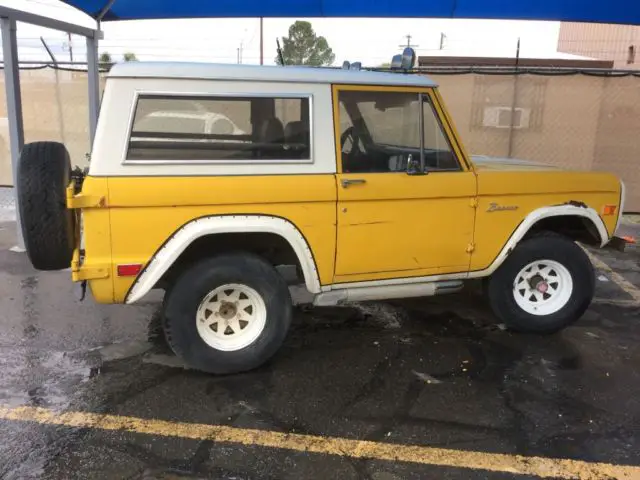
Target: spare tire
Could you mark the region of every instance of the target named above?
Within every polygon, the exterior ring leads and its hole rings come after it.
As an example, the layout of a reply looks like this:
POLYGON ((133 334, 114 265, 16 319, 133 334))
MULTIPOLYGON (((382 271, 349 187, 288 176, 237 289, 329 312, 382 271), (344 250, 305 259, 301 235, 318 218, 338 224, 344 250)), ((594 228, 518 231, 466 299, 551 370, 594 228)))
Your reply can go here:
POLYGON ((18 164, 17 179, 18 208, 22 224, 22 231, 28 257, 35 268, 41 270, 61 270, 70 266, 75 245, 75 212, 66 208, 66 191, 71 179, 71 168, 69 152, 62 143, 44 141, 27 144, 23 147, 18 164))

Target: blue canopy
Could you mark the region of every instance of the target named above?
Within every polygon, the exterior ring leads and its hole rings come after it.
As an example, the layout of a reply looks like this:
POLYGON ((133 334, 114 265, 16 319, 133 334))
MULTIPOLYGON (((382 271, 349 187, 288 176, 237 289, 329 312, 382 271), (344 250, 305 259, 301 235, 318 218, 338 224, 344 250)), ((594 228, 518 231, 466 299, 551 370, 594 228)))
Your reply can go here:
MULTIPOLYGON (((171 19, 182 18, 228 17, 399 17, 509 19, 514 20, 547 20, 631 24, 640 24, 640 0, 408 0, 174 0, 116 0, 102 20, 171 19)), ((95 18, 97 18, 109 0, 62 0, 95 18)))

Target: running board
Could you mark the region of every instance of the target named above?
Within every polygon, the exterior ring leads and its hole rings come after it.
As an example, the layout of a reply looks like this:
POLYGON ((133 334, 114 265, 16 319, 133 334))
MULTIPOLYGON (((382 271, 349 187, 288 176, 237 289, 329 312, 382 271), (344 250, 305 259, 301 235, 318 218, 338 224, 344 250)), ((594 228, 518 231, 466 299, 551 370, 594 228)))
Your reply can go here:
POLYGON ((452 293, 459 291, 463 288, 463 281, 450 281, 430 282, 409 284, 393 285, 386 285, 362 287, 353 287, 341 289, 336 289, 318 294, 314 297, 313 304, 317 306, 332 306, 346 303, 376 300, 423 297, 452 293))

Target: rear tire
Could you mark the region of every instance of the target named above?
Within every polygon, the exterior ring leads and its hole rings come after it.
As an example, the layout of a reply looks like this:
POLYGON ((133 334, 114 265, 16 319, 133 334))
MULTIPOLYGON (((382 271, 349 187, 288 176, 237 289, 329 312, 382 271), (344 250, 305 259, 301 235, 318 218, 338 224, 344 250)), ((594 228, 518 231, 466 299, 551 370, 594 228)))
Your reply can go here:
POLYGON ((595 288, 595 276, 593 266, 585 253, 576 243, 565 237, 551 233, 544 233, 526 240, 519 244, 494 274, 490 277, 487 291, 489 302, 496 316, 510 328, 521 332, 542 333, 554 333, 579 319, 584 313, 593 299, 595 288))
POLYGON ((28 257, 35 268, 41 270, 57 270, 69 268, 75 246, 75 212, 66 208, 66 191, 71 179, 71 167, 69 154, 64 145, 56 142, 35 142, 24 146, 19 159, 17 177, 18 207, 22 225, 22 232, 28 257))
POLYGON ((173 351, 191 366, 202 371, 218 374, 236 373, 253 369, 261 365, 271 358, 282 344, 291 322, 292 304, 288 288, 283 278, 271 265, 261 258, 251 254, 237 253, 223 255, 201 261, 183 272, 168 291, 165 304, 164 329, 167 340, 173 351))

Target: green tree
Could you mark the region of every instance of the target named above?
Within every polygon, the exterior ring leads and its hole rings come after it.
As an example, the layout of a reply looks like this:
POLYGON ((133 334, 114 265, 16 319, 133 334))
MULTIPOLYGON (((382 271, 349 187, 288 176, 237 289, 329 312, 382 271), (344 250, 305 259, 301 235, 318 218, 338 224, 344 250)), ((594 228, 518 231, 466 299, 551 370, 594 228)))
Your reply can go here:
POLYGON ((109 64, 113 63, 111 55, 107 52, 106 51, 102 53, 101 53, 99 57, 99 63, 108 64, 109 64))
MULTIPOLYGON (((288 37, 282 37, 282 53, 285 65, 302 65, 317 66, 330 65, 335 61, 335 56, 326 39, 322 36, 317 36, 312 27, 311 23, 304 21, 297 21, 289 27, 288 37)), ((276 56, 276 64, 282 65, 279 56, 276 56)))
POLYGON ((125 62, 137 61, 138 60, 135 54, 131 52, 126 52, 125 54, 124 52, 123 58, 125 62))

